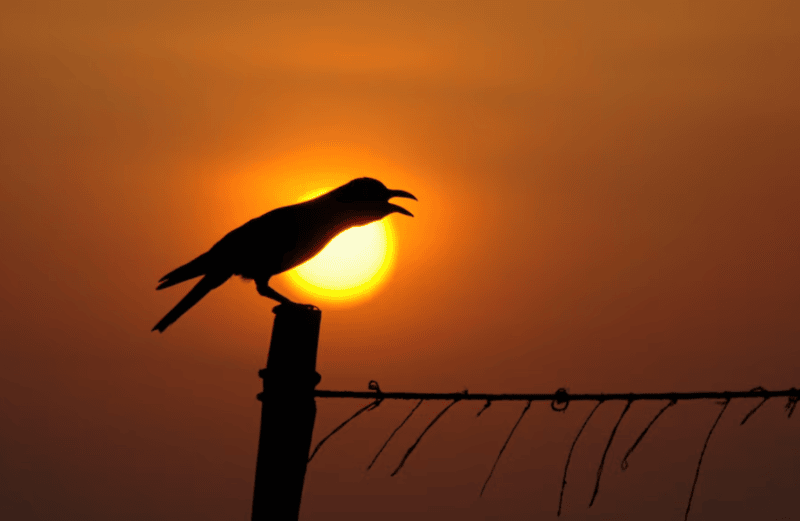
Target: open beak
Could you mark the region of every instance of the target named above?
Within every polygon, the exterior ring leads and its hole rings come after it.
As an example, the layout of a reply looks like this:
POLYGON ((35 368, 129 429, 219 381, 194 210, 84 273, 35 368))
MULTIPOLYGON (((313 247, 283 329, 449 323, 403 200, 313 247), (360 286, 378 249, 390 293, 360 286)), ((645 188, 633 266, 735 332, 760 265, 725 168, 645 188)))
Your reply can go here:
MULTIPOLYGON (((389 190, 389 198, 397 197, 406 198, 412 199, 416 201, 417 199, 415 196, 408 192, 401 190, 389 190)), ((413 217, 413 214, 407 210, 397 205, 386 203, 392 208, 394 212, 400 213, 408 216, 413 217)))

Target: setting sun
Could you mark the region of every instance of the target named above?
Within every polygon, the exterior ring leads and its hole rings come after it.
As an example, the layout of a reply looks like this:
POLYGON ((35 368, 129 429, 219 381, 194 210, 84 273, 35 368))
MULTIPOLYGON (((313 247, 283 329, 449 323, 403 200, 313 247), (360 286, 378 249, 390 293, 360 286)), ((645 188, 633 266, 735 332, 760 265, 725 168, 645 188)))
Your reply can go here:
MULTIPOLYGON (((386 219, 363 226, 352 228, 338 235, 315 257, 287 273, 289 280, 302 291, 316 298, 331 301, 354 301, 366 296, 383 281, 390 268, 394 253, 394 236, 390 223, 386 219)), ((328 191, 320 190, 305 195, 298 201, 305 201, 328 191)))

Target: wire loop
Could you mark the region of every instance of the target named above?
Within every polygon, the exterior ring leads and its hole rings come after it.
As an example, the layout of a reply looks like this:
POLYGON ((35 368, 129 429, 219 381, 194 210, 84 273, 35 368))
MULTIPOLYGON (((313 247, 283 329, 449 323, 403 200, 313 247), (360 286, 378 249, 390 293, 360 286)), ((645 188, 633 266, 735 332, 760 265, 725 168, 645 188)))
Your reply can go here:
POLYGON ((567 389, 563 388, 559 388, 555 393, 555 397, 550 405, 552 410, 558 412, 565 412, 568 407, 570 398, 567 389))
POLYGON ((376 391, 377 396, 373 404, 372 403, 368 409, 369 411, 377 407, 382 403, 383 399, 383 394, 377 381, 375 380, 370 380, 368 384, 368 389, 376 391))

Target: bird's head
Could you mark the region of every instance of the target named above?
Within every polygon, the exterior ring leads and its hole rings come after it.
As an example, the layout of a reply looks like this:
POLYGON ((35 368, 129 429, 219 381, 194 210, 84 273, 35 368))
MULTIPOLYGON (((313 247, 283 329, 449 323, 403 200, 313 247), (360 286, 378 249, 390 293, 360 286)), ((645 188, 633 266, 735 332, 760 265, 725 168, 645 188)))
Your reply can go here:
POLYGON ((365 219, 369 222, 380 219, 393 213, 399 213, 413 217, 413 214, 404 208, 389 202, 389 199, 396 197, 407 198, 417 200, 415 196, 403 190, 391 190, 378 180, 364 177, 355 179, 333 191, 333 195, 336 200, 347 205, 351 211, 365 219))

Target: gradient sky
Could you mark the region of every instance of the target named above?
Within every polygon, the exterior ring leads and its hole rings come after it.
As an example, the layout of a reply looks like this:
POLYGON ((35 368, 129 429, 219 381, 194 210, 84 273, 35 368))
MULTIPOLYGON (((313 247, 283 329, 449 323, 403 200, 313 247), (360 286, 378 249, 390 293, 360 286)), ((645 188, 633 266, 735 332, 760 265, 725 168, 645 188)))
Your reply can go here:
MULTIPOLYGON (((358 305, 324 307, 319 359, 322 389, 364 389, 372 378, 387 390, 499 392, 620 392, 771 389, 799 386, 800 341, 800 3, 754 1, 687 3, 343 3, 282 2, 233 6, 22 2, 0 8, 0 239, 0 509, 16 520, 249 519, 260 411, 258 370, 265 362, 275 304, 258 296, 253 285, 233 280, 216 290, 161 336, 149 329, 189 288, 153 291, 160 276, 201 253, 233 227, 315 189, 367 175, 418 195, 413 218, 392 216, 398 250, 390 281, 358 305)), ((562 416, 537 403, 522 422, 482 500, 477 493, 523 404, 496 405, 477 419, 478 402, 457 404, 429 433, 397 478, 387 476, 441 403, 426 404, 367 475, 363 469, 412 404, 391 402, 359 418, 329 442, 309 468, 301 517, 306 520, 554 519, 565 454, 591 403, 574 404, 562 416)), ((682 519, 697 457, 719 406, 706 402, 680 405, 663 416, 622 473, 618 461, 661 404, 634 404, 611 446, 599 500, 587 510, 597 464, 622 403, 602 405, 573 456, 562 519, 682 519)), ((792 519, 797 513, 800 419, 786 420, 782 400, 770 400, 744 427, 737 424, 757 400, 734 401, 722 419, 705 457, 690 519, 792 519)), ((319 401, 316 440, 364 404, 358 401, 319 401)), ((299 300, 304 296, 278 275, 274 287, 299 300)))

